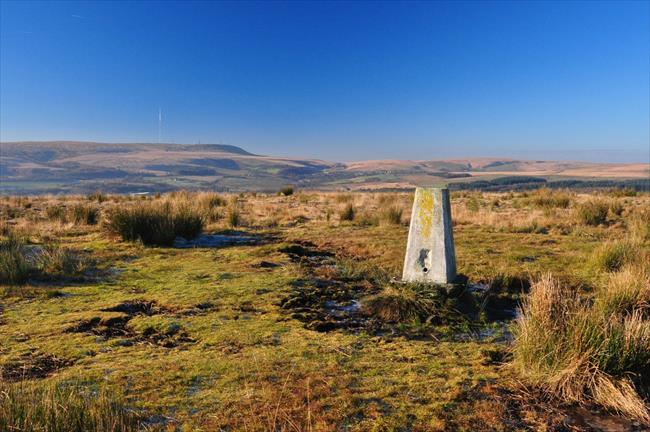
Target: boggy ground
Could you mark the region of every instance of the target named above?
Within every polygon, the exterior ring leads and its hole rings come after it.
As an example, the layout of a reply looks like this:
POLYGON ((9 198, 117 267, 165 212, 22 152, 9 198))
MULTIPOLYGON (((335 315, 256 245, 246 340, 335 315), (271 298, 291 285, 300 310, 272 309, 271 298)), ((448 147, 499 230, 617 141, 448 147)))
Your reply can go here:
POLYGON ((641 426, 614 415, 600 416, 594 409, 561 406, 522 386, 508 365, 512 311, 534 277, 549 271, 586 293, 596 277, 589 257, 601 242, 629 235, 632 216, 650 205, 649 196, 601 197, 624 205, 622 212, 613 210, 598 227, 582 223, 574 217, 574 206, 593 197, 572 195, 570 206, 535 205, 526 194, 453 195, 454 231, 459 270, 469 281, 464 290, 474 306, 465 312, 455 296, 434 320, 386 323, 363 308, 363 299, 379 292, 400 274, 407 234, 411 194, 337 194, 301 193, 290 196, 236 195, 217 205, 204 232, 246 237, 246 242, 233 241, 210 247, 146 247, 107 236, 101 226, 55 221, 45 215, 48 207, 84 202, 97 206, 102 216, 112 206, 136 205, 138 201, 116 196, 96 203, 84 197, 3 199, 3 232, 15 231, 37 245, 52 241, 92 257, 94 263, 83 280, 30 281, 22 287, 7 287, 0 303, 0 367, 3 381, 74 382, 99 383, 123 391, 132 407, 149 419, 148 426, 174 430, 428 431, 433 430, 504 431, 523 430, 641 430, 641 426), (339 215, 348 206, 355 208, 351 221, 339 215))

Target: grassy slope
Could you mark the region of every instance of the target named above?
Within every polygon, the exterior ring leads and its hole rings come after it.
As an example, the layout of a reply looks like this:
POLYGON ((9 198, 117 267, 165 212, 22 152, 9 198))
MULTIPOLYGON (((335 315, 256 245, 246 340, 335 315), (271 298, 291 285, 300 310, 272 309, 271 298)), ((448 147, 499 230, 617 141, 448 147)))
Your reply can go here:
MULTIPOLYGON (((266 245, 209 249, 145 248, 106 239, 97 229, 73 230, 61 238, 62 244, 92 251, 102 266, 117 269, 113 275, 98 282, 58 287, 65 297, 4 298, 0 333, 0 364, 24 354, 45 353, 74 360, 74 364, 46 380, 82 379, 103 382, 123 388, 135 406, 173 418, 179 424, 211 431, 216 427, 261 430, 281 425, 299 429, 330 430, 336 425, 349 425, 349 430, 388 430, 410 426, 415 430, 433 430, 453 427, 471 429, 475 421, 493 421, 486 427, 500 430, 503 419, 488 412, 476 412, 460 426, 451 411, 457 409, 462 392, 488 380, 504 381, 509 373, 485 362, 484 351, 498 347, 493 341, 435 342, 336 332, 320 333, 305 329, 301 323, 288 317, 276 304, 304 272, 277 249, 295 240, 309 240, 329 251, 376 264, 398 277, 407 233, 406 225, 361 226, 355 223, 329 223, 324 220, 325 208, 340 206, 331 198, 248 198, 256 207, 265 202, 294 209, 293 214, 310 214, 311 222, 271 230, 257 229, 258 234, 273 233, 281 239, 266 245), (163 314, 133 317, 127 325, 138 335, 150 327, 161 331, 176 323, 194 340, 169 349, 152 343, 125 344, 122 338, 108 338, 64 331, 70 326, 93 317, 110 318, 121 313, 100 310, 133 299, 153 300, 168 310, 163 314), (270 270, 254 267, 262 260, 283 264, 270 270), (205 310, 196 310, 201 303, 212 304, 205 310)), ((462 223, 455 228, 459 270, 475 281, 489 280, 501 273, 524 276, 550 270, 557 274, 585 279, 588 255, 601 238, 621 235, 618 227, 576 230, 568 236, 555 231, 545 234, 526 234, 503 231, 477 223, 462 223)), ((408 199, 402 196, 400 204, 408 208, 408 199)), ((456 200, 455 206, 464 206, 463 200, 456 200)), ((500 407, 487 404, 487 411, 500 407)), ((250 203, 248 218, 254 217, 250 203)))

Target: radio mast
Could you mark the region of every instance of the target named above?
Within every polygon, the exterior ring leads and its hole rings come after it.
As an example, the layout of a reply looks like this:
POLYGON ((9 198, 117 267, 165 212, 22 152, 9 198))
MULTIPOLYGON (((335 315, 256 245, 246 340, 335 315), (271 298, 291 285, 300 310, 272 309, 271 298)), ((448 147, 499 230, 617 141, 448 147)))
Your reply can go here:
POLYGON ((161 108, 159 108, 158 123, 158 142, 160 145, 161 137, 161 133, 162 117, 162 113, 161 108))

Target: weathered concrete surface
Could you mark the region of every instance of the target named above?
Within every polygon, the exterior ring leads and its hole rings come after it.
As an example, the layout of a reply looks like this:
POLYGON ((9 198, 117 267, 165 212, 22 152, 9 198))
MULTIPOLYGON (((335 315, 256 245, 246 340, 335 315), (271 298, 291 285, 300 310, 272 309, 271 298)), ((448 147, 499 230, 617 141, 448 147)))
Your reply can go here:
POLYGON ((409 282, 452 283, 456 277, 456 267, 449 190, 445 188, 417 188, 413 206, 403 272, 403 280, 409 282))

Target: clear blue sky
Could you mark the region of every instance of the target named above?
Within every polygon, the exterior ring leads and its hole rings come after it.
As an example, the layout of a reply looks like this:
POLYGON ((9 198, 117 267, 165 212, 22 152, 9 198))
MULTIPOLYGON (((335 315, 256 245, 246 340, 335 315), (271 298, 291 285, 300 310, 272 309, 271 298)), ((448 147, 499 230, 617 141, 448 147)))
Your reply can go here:
POLYGON ((72 2, 1 2, 0 140, 67 140, 156 142, 159 106, 163 112, 162 141, 182 143, 229 143, 262 154, 315 157, 338 161, 381 158, 424 159, 458 156, 507 156, 538 159, 568 159, 606 161, 648 161, 650 150, 650 2, 495 2, 360 3, 72 2))

